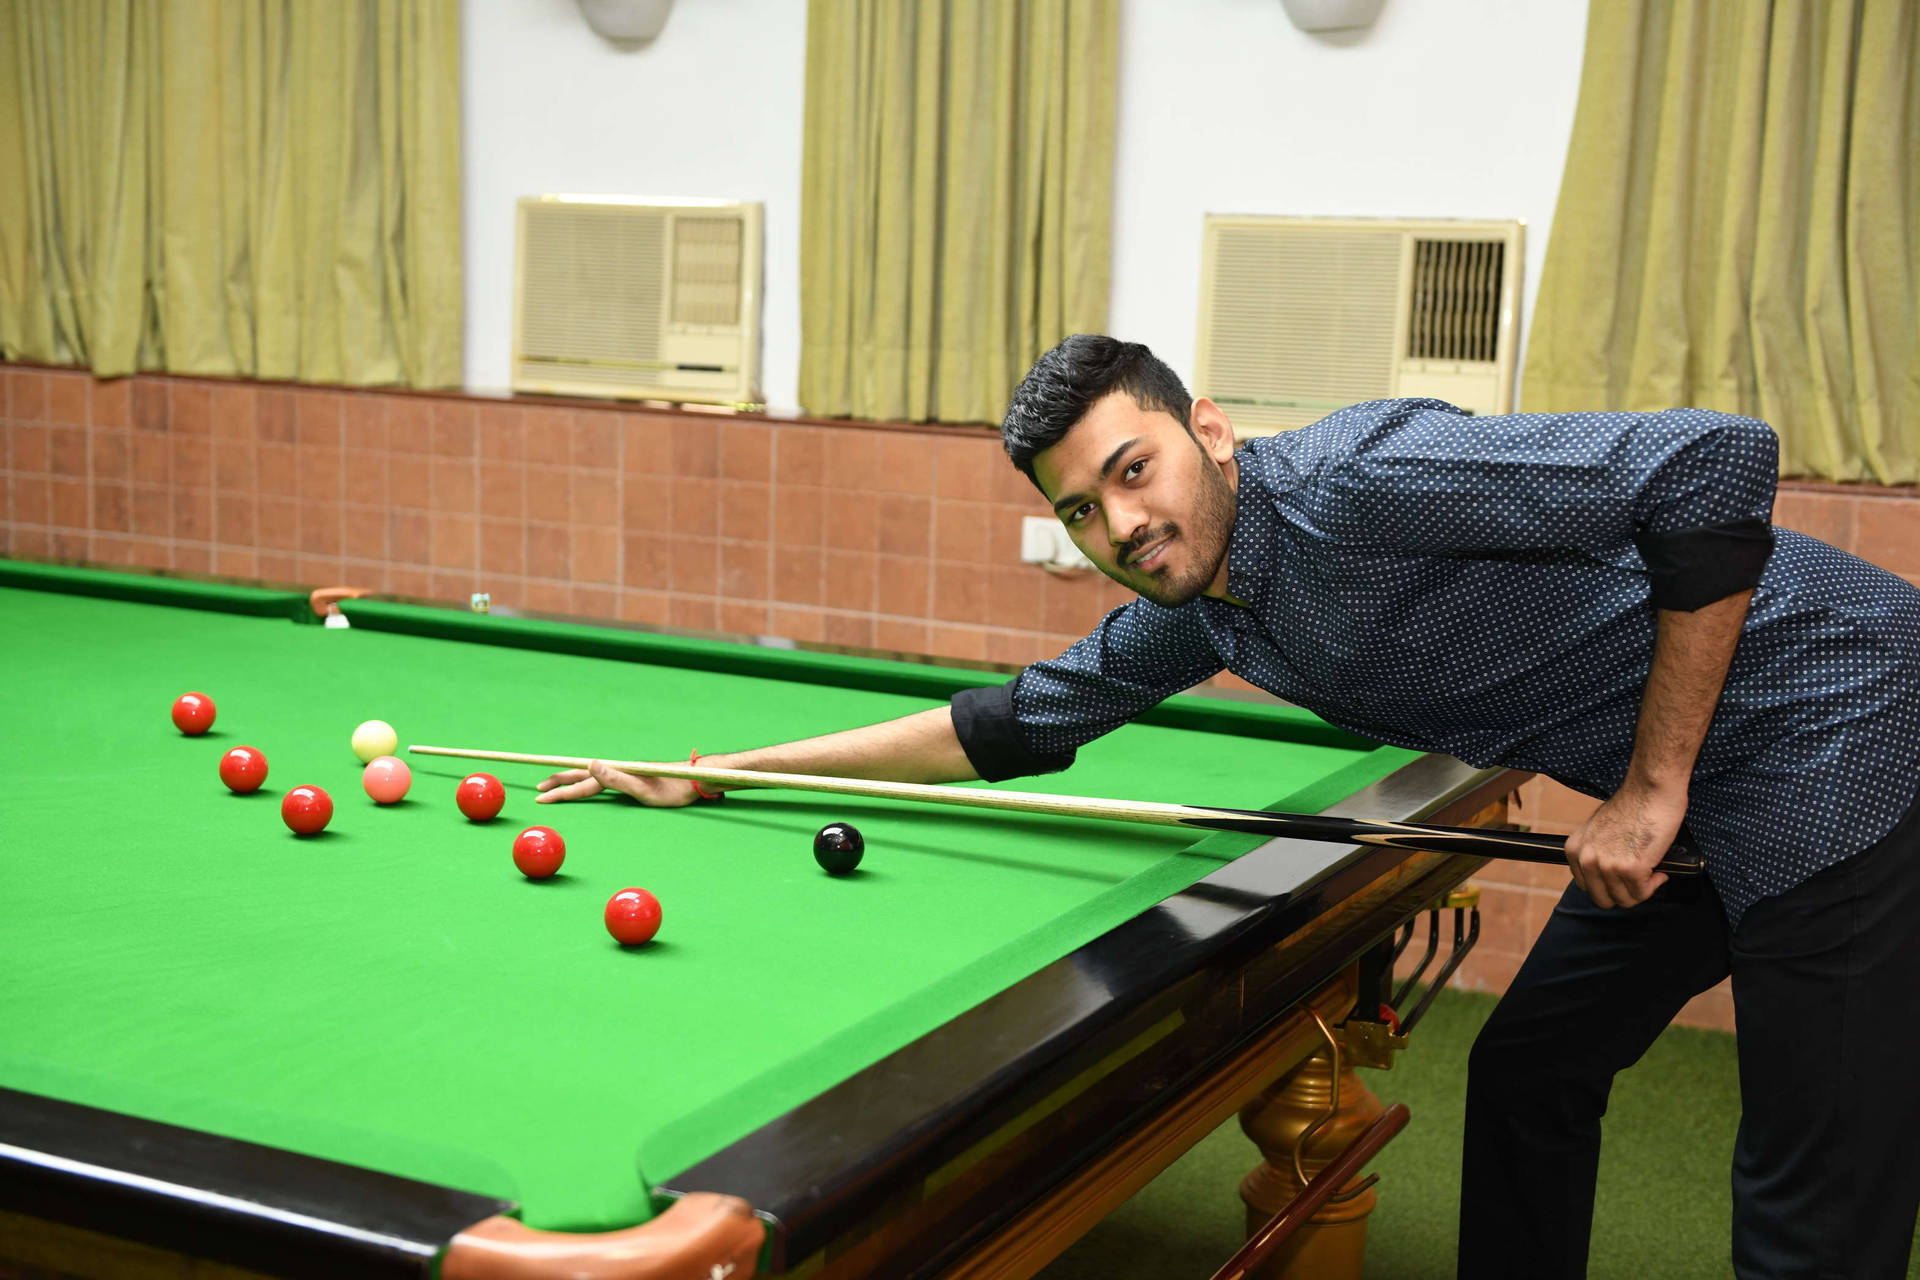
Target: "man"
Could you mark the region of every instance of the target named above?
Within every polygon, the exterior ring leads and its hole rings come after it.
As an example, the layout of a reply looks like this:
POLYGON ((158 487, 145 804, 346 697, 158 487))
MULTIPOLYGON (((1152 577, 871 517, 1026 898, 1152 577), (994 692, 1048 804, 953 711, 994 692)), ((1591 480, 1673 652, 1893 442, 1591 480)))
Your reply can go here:
MULTIPOLYGON (((1013 395, 1003 442, 1100 570, 1140 594, 1059 658, 1030 666, 1009 686, 958 694, 949 707, 803 742, 708 758, 716 766, 919 781, 996 780, 1065 768, 1079 746, 1224 668, 1371 739, 1549 775, 1605 801, 1567 843, 1573 883, 1473 1050, 1463 1162, 1460 1275, 1535 1279, 1584 1274, 1602 1115, 1613 1075, 1636 1060, 1687 999, 1732 973, 1745 1110, 1734 1157, 1734 1268, 1741 1277, 1903 1277, 1920 1195, 1920 1113, 1912 1086, 1920 908, 1920 590, 1800 533, 1770 529, 1777 442, 1762 422, 1708 411, 1472 417, 1434 400, 1374 401, 1236 451, 1228 418, 1139 345, 1080 334, 1042 356, 1013 395), (1669 884, 1654 868, 1683 825, 1708 860, 1708 880, 1669 884)), ((688 782, 630 777, 597 765, 546 780, 544 801, 616 788, 649 805, 695 800, 688 782)))

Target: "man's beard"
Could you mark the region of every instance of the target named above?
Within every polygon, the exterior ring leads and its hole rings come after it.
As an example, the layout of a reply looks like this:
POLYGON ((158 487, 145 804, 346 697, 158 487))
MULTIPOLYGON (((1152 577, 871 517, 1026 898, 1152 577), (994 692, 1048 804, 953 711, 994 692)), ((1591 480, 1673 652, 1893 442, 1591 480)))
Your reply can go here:
POLYGON ((1198 598, 1214 580, 1229 550, 1231 532, 1237 512, 1235 493, 1218 467, 1210 464, 1201 470, 1199 502, 1189 528, 1168 522, 1135 539, 1121 549, 1115 569, 1107 575, 1159 606, 1176 609, 1198 598), (1184 571, 1170 568, 1154 573, 1132 570, 1129 562, 1137 552, 1170 537, 1168 551, 1185 550, 1188 562, 1184 571))

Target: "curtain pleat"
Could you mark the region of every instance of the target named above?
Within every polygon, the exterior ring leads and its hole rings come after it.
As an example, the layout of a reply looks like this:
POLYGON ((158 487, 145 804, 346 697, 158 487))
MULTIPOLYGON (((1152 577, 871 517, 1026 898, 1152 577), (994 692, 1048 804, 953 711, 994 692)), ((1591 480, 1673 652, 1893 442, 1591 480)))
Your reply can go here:
POLYGON ((810 8, 802 200, 800 401, 813 414, 894 420, 996 422, 1015 383, 1036 356, 1066 334, 1105 328, 1109 285, 1118 13, 1115 0, 815 0, 810 8))
POLYGON ((105 377, 143 370, 359 385, 458 386, 462 373, 458 0, 0 0, 0 28, 11 64, 0 82, 0 351, 10 358, 87 367, 105 377))
POLYGON ((1784 473, 1897 485, 1920 481, 1920 12, 1910 0, 1795 1, 1621 0, 1591 6, 1585 64, 1569 156, 1533 322, 1523 388, 1528 409, 1656 408, 1687 403, 1763 417, 1780 432, 1784 473))

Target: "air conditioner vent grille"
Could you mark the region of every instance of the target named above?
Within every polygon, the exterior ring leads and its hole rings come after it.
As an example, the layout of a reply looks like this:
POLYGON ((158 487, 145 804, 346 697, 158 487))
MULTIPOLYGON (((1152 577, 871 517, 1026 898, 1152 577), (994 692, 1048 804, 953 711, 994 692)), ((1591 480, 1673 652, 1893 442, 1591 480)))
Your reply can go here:
POLYGON ((1491 362, 1497 358, 1505 244, 1496 240, 1415 239, 1411 289, 1408 354, 1410 358, 1491 362))
POLYGON ((659 359, 667 223, 664 214, 567 204, 535 204, 528 208, 524 252, 521 351, 523 358, 577 361, 652 362, 659 359))
POLYGON ((738 219, 681 217, 675 231, 672 320, 676 324, 703 325, 733 325, 738 323, 742 258, 742 222, 738 219))
POLYGON ((569 379, 610 388, 620 388, 634 381, 637 372, 656 377, 660 372, 657 367, 627 363, 616 365, 599 366, 575 362, 554 362, 544 364, 538 360, 524 359, 518 371, 525 378, 537 378, 543 375, 551 376, 556 369, 563 369, 569 379))
POLYGON ((1295 233, 1223 229, 1218 236, 1211 280, 1215 337, 1200 381, 1217 400, 1237 407, 1249 424, 1300 425, 1357 400, 1372 398, 1392 377, 1396 293, 1400 275, 1401 237, 1391 233, 1330 239, 1305 230, 1295 233))

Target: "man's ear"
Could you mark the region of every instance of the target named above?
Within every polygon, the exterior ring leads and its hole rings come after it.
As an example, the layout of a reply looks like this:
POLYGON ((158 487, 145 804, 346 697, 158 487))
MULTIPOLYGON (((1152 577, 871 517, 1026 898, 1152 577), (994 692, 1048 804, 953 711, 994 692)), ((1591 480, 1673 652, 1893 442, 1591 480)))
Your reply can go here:
POLYGON ((1189 413, 1189 430, 1206 454, 1222 464, 1232 458, 1235 448, 1234 434, 1231 422, 1224 411, 1212 400, 1203 397, 1193 401, 1189 413))

